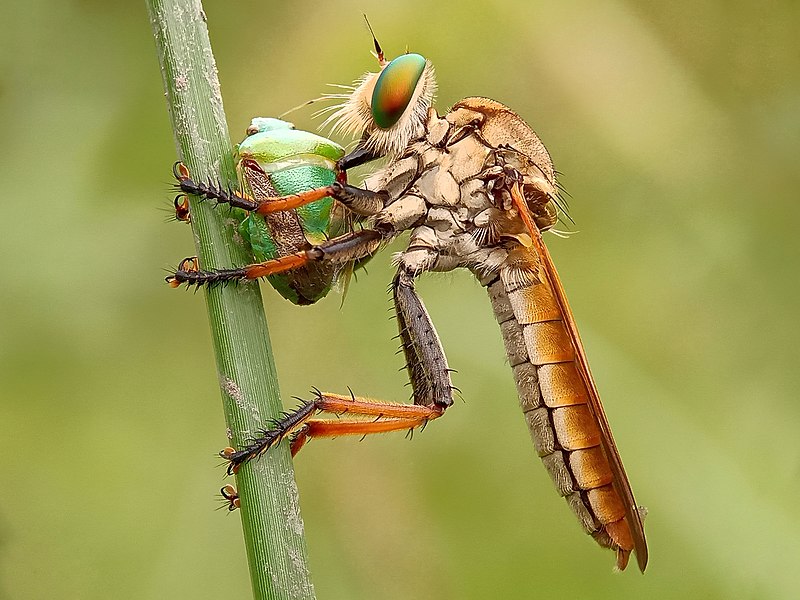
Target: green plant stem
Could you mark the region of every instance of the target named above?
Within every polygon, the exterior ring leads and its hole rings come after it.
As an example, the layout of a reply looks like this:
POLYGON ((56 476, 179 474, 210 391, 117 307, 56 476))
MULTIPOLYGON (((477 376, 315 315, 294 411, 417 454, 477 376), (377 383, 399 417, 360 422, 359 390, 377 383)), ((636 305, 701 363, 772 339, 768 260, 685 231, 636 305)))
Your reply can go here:
MULTIPOLYGON (((216 181, 236 187, 236 178, 232 148, 225 119, 217 74, 200 0, 146 0, 155 37, 178 154, 196 179, 216 181)), ((241 501, 241 517, 255 599, 311 599, 315 597, 307 565, 307 554, 291 458, 284 442, 259 460, 244 465, 237 474, 237 485, 241 501)), ((215 287, 205 291, 220 386, 231 446, 241 447, 255 432, 268 426, 270 420, 280 414, 282 407, 263 305, 257 283, 215 287)), ((201 268, 207 269, 246 264, 253 259, 236 234, 234 222, 208 203, 190 199, 192 226, 201 268)))

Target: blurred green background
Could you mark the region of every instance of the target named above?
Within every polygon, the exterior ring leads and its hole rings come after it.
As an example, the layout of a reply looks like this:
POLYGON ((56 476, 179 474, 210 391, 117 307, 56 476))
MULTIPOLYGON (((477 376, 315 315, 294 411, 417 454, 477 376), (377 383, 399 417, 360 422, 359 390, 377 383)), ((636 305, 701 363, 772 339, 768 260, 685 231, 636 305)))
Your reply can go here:
MULTIPOLYGON (((579 233, 567 241, 548 236, 639 503, 646 505, 651 561, 646 575, 610 572, 614 557, 583 534, 538 461, 520 413, 498 330, 483 290, 465 273, 426 276, 420 287, 447 351, 464 399, 410 443, 400 435, 312 442, 295 463, 318 598, 798 598, 800 586, 800 423, 797 308, 800 127, 800 4, 705 2, 422 2, 217 2, 205 1, 231 131, 238 137, 253 115, 275 115, 375 67, 361 13, 366 12, 390 57, 408 47, 429 57, 438 69, 440 111, 467 95, 487 95, 514 107, 542 136, 563 176, 579 233)), ((0 596, 23 599, 247 598, 250 594, 238 516, 214 511, 224 472, 214 454, 226 441, 202 294, 174 292, 163 283, 164 269, 194 252, 188 227, 166 221, 175 154, 150 27, 143 2, 4 0, 0 60, 0 164, 7 213, 0 237, 0 373, 1 381, 0 596)), ((390 251, 385 251, 351 289, 343 306, 335 296, 313 307, 295 308, 265 287, 264 294, 285 402, 313 386, 393 400, 407 399, 389 310, 390 251)), ((291 116, 298 126, 313 129, 318 123, 307 109, 291 116)))

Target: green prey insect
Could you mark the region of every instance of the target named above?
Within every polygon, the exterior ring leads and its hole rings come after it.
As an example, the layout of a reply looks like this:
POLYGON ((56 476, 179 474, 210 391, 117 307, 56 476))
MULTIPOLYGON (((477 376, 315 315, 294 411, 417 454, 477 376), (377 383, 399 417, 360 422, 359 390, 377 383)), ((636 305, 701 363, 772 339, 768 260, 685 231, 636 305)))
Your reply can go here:
POLYGON ((426 272, 466 268, 485 286, 502 334, 524 416, 536 450, 555 485, 587 534, 601 546, 615 551, 617 569, 625 569, 633 552, 642 572, 647 564, 647 547, 640 513, 602 406, 563 286, 541 234, 555 225, 563 212, 552 159, 537 134, 509 107, 485 97, 465 97, 441 116, 432 106, 436 86, 433 67, 421 54, 408 53, 387 62, 375 39, 380 71, 359 78, 329 119, 336 129, 357 134, 360 140, 353 151, 337 160, 333 182, 325 186, 287 196, 248 197, 195 183, 183 170, 178 174, 181 190, 258 214, 297 209, 323 198, 332 198, 365 226, 254 264, 217 270, 180 269, 167 279, 171 285, 207 285, 292 273, 319 264, 338 270, 369 257, 404 232, 410 233, 405 250, 395 256, 396 273, 391 286, 400 339, 413 394, 413 404, 381 402, 362 397, 318 392, 315 397, 281 418, 244 448, 223 450, 231 473, 286 439, 294 455, 309 439, 417 429, 442 416, 454 400, 450 371, 439 337, 415 287, 415 279, 426 272), (380 158, 387 161, 358 187, 348 184, 342 174, 353 167, 380 158), (340 419, 323 419, 317 415, 335 415, 340 419))
MULTIPOLYGON (((345 154, 344 149, 333 141, 309 132, 295 129, 293 124, 276 118, 256 117, 247 129, 247 136, 238 146, 239 159, 237 169, 244 187, 255 202, 328 186, 337 176, 336 164, 345 154)), ((260 213, 234 209, 240 221, 238 232, 249 244, 256 260, 266 261, 288 255, 320 243, 347 230, 351 221, 340 206, 336 207, 331 197, 323 197, 294 209, 260 213)), ((267 276, 268 281, 283 297, 298 305, 308 305, 316 302, 327 295, 338 273, 333 265, 317 262, 290 271, 267 276)), ((188 202, 180 196, 175 201, 176 219, 189 220, 188 202)), ((180 164, 176 164, 175 175, 179 181, 188 179, 188 171, 180 164)), ((183 261, 181 268, 194 268, 195 261, 194 257, 183 261)), ((203 195, 203 190, 216 189, 199 183, 195 191, 203 195)))

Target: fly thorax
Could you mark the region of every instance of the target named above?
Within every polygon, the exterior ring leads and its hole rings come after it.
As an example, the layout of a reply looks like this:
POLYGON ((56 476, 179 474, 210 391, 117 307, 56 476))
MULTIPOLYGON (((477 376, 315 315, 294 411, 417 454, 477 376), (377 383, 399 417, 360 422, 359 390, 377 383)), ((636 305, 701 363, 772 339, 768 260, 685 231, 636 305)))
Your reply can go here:
POLYGON ((381 169, 377 171, 364 180, 363 184, 366 189, 386 191, 391 201, 398 199, 407 191, 418 177, 420 169, 419 157, 416 153, 412 152, 391 160, 381 169))
POLYGON ((421 171, 415 185, 419 191, 431 206, 482 206, 487 200, 481 189, 483 183, 477 179, 483 170, 489 151, 477 138, 471 136, 444 147, 435 146, 426 141, 412 146, 419 155, 421 166, 421 171))

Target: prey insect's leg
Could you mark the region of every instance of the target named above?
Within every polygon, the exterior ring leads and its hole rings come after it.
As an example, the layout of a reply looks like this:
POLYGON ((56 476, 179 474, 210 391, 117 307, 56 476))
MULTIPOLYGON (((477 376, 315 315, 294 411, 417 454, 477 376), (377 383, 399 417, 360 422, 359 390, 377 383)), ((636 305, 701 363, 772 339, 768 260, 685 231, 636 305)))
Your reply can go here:
POLYGON ((316 437, 334 437, 342 435, 363 435, 400 430, 413 430, 442 415, 453 402, 453 388, 450 378, 450 371, 440 341, 428 314, 414 287, 414 273, 401 267, 392 284, 393 295, 401 342, 412 387, 414 404, 385 403, 359 397, 322 393, 276 422, 271 430, 267 431, 246 448, 237 452, 225 451, 221 455, 230 461, 229 472, 233 472, 243 463, 262 454, 285 438, 292 436, 291 449, 294 456, 309 439, 316 437), (333 414, 343 418, 336 420, 313 419, 317 413, 333 414), (370 421, 363 417, 374 417, 370 421))
POLYGON ((334 238, 317 246, 278 258, 237 268, 222 269, 213 271, 202 271, 184 268, 186 261, 182 262, 175 274, 166 278, 171 287, 177 287, 184 282, 190 285, 201 285, 214 284, 240 280, 250 280, 291 270, 315 261, 327 261, 345 263, 371 256, 377 250, 381 243, 394 234, 371 229, 364 229, 334 238))
MULTIPOLYGON (((332 197, 357 214, 367 216, 375 214, 383 208, 389 196, 384 192, 374 192, 337 181, 327 186, 313 189, 288 196, 267 197, 254 200, 210 184, 194 181, 183 163, 177 163, 173 171, 182 192, 223 203, 238 208, 264 215, 275 212, 291 210, 327 197, 332 197)), ((242 163, 242 167, 261 171, 261 167, 252 159, 244 159, 242 163)))

